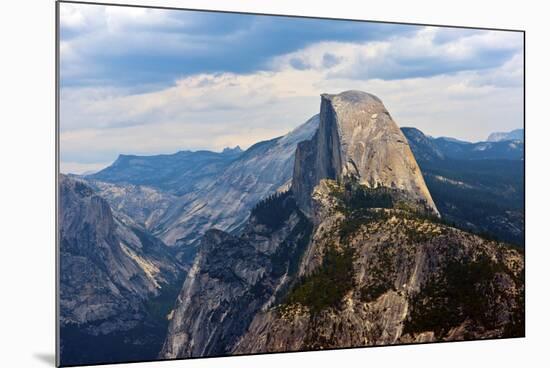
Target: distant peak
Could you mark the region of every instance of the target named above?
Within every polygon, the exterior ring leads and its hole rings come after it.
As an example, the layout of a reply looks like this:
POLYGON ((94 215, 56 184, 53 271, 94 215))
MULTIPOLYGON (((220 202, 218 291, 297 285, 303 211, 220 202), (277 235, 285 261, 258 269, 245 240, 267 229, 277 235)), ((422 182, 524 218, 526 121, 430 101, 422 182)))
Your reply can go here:
POLYGON ((524 135, 524 129, 517 129, 507 132, 496 132, 492 133, 488 136, 487 141, 492 142, 504 141, 509 140, 519 140, 523 141, 524 135))
POLYGON ((233 154, 242 153, 243 151, 240 147, 239 145, 238 145, 233 148, 227 147, 226 147, 222 150, 222 154, 233 154))

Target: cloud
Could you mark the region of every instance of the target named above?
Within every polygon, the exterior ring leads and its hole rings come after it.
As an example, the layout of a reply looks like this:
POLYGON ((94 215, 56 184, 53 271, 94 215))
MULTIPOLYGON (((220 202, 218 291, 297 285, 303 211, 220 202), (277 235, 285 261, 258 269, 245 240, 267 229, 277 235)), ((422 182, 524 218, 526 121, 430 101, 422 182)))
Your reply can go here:
MULTIPOLYGON (((284 134, 305 121, 319 110, 319 93, 324 92, 335 93, 349 89, 360 89, 376 94, 382 99, 399 125, 417 127, 429 134, 437 136, 445 135, 468 140, 479 140, 493 131, 517 128, 522 125, 522 90, 521 86, 505 87, 488 84, 484 73, 467 71, 449 75, 386 81, 379 79, 366 80, 342 78, 327 78, 323 72, 313 70, 305 71, 290 69, 276 72, 261 72, 245 75, 231 73, 219 74, 205 74, 180 79, 175 86, 159 91, 133 95, 119 95, 110 91, 87 98, 88 94, 75 91, 75 98, 85 98, 79 103, 86 108, 76 106, 69 116, 62 106, 61 125, 61 150, 63 159, 81 162, 103 162, 115 159, 119 153, 153 154, 174 152, 184 149, 203 149, 220 150, 224 147, 239 145, 245 148, 258 141, 272 138, 284 134)), ((506 72, 497 68, 490 73, 496 75, 506 72)))
POLYGON ((431 76, 470 70, 490 69, 502 65, 522 48, 523 41, 521 33, 490 31, 473 31, 465 32, 459 31, 457 37, 451 37, 448 29, 425 27, 414 33, 382 41, 353 42, 321 42, 291 53, 274 58, 273 67, 277 69, 285 69, 292 68, 302 70, 311 69, 328 71, 327 78, 338 78, 383 79, 388 80, 431 76), (438 36, 443 33, 443 37, 438 36))
POLYGON ((275 17, 219 13, 161 10, 63 3, 61 8, 61 77, 63 86, 103 85, 120 86, 133 86, 137 84, 147 84, 157 88, 159 84, 166 86, 181 77, 201 73, 231 72, 238 73, 250 73, 260 70, 268 70, 270 58, 294 51, 314 43, 333 40, 352 41, 386 38, 415 31, 419 27, 347 21, 335 21, 286 17, 275 17))
POLYGON ((62 37, 61 142, 61 159, 66 167, 98 167, 114 160, 121 153, 145 154, 170 153, 186 149, 220 150, 224 147, 239 145, 244 148, 259 141, 285 134, 319 111, 320 93, 336 93, 350 89, 364 90, 379 95, 399 125, 417 127, 434 136, 444 135, 469 140, 479 140, 491 133, 521 127, 523 122, 523 42, 521 33, 437 28, 365 23, 203 13, 117 8, 86 5, 74 6, 62 18, 63 31, 67 37, 62 37))
POLYGON ((220 150, 224 147, 239 145, 245 147, 264 139, 269 139, 286 133, 305 121, 318 110, 318 94, 312 86, 318 79, 318 74, 291 71, 283 73, 263 72, 247 75, 241 75, 229 73, 212 75, 206 74, 184 78, 178 81, 175 86, 155 92, 127 95, 120 90, 82 89, 66 89, 62 95, 61 110, 61 159, 82 162, 91 162, 113 160, 120 153, 169 153, 184 149, 207 149, 220 150), (304 87, 299 89, 291 88, 297 82, 304 87))

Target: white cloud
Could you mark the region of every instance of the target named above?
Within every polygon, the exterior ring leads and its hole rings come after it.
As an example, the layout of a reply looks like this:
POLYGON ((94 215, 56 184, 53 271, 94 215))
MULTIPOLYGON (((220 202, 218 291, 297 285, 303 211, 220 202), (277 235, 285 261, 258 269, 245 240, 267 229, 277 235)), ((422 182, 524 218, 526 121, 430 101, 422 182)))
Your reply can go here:
POLYGON ((173 12, 165 10, 129 7, 110 6, 90 4, 80 4, 60 3, 60 16, 61 26, 69 30, 91 30, 92 28, 114 32, 137 27, 141 28, 155 26, 161 26, 165 28, 170 26, 179 25, 179 22, 171 16, 173 12))
POLYGON ((272 68, 279 70, 298 69, 302 70, 313 69, 327 72, 327 77, 342 77, 368 79, 400 79, 443 74, 467 70, 483 69, 500 65, 503 59, 513 52, 522 49, 523 37, 521 33, 490 31, 480 31, 443 42, 437 41, 438 34, 444 29, 432 27, 425 27, 413 34, 382 41, 373 41, 361 43, 325 42, 316 43, 301 50, 274 58, 272 68))
POLYGON ((192 75, 178 80, 170 87, 146 93, 135 93, 123 88, 106 87, 90 88, 63 87, 61 98, 61 154, 64 161, 102 163, 114 160, 119 153, 153 154, 174 152, 184 149, 206 149, 219 150, 227 146, 240 145, 244 148, 258 141, 284 134, 319 111, 320 93, 336 93, 350 89, 364 90, 379 96, 399 125, 416 127, 434 136, 444 135, 469 140, 481 140, 491 132, 510 130, 521 126, 523 115, 523 56, 520 52, 503 64, 491 67, 476 68, 477 58, 491 52, 521 48, 515 35, 491 32, 470 32, 463 37, 449 38, 442 42, 437 40, 438 33, 427 27, 413 36, 394 37, 391 41, 360 43, 338 42, 322 42, 274 59, 271 70, 245 74, 224 73, 192 75), (436 67, 441 63, 472 59, 472 68, 460 68, 456 71, 421 77, 411 77, 387 80, 370 77, 382 74, 388 69, 415 67, 415 57, 436 67))

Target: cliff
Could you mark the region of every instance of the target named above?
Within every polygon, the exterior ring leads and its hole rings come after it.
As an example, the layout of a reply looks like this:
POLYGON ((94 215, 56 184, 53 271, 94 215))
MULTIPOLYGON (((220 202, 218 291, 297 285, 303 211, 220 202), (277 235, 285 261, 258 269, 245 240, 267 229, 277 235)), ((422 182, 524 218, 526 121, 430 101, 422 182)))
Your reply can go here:
POLYGON ((376 96, 361 91, 347 91, 336 95, 325 94, 321 95, 321 105, 319 129, 311 140, 300 143, 297 149, 292 185, 295 196, 302 210, 309 216, 313 215, 311 195, 316 185, 323 179, 342 180, 346 177, 352 177, 369 188, 385 187, 399 190, 407 194, 409 198, 421 204, 428 211, 438 215, 437 209, 426 186, 420 170, 412 153, 407 140, 382 103, 376 96))
POLYGON ((256 315, 246 332, 233 349, 234 353, 260 353, 420 342, 448 341, 523 336, 524 259, 521 253, 515 249, 445 225, 432 218, 426 218, 394 208, 365 210, 356 208, 342 194, 344 189, 335 182, 323 180, 314 195, 323 219, 316 228, 310 244, 302 260, 299 280, 280 303, 256 315))
POLYGON ((192 357, 220 355, 229 353, 237 341, 246 331, 254 315, 273 304, 279 294, 284 291, 297 272, 298 261, 309 240, 311 225, 304 215, 298 210, 290 193, 286 192, 269 198, 259 204, 253 211, 250 219, 242 235, 237 237, 218 230, 209 230, 203 238, 196 258, 177 300, 169 330, 160 357, 165 358, 192 357))
POLYGON ((298 144, 291 189, 261 202, 255 206, 239 237, 212 230, 203 238, 195 263, 179 295, 161 357, 168 358, 240 354, 433 341, 443 341, 522 336, 524 332, 524 258, 520 250, 452 227, 441 220, 406 140, 378 98, 366 93, 351 91, 336 95, 322 95, 320 125, 313 138, 298 144))
POLYGON ((150 308, 152 301, 161 296, 177 282, 183 270, 178 262, 174 261, 168 247, 127 218, 117 217, 106 201, 84 182, 61 174, 59 181, 59 198, 60 202, 59 221, 59 303, 61 346, 64 365, 135 359, 152 359, 149 345, 153 347, 166 320, 164 316, 153 316, 150 308), (96 346, 103 341, 111 342, 99 352, 96 346))

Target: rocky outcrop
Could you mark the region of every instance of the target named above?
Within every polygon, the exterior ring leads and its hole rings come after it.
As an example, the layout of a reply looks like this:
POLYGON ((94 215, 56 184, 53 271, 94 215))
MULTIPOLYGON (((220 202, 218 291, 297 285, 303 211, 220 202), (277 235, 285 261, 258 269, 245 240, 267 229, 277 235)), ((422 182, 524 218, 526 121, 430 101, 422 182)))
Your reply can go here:
POLYGON ((164 287, 176 279, 181 271, 179 264, 173 260, 164 244, 138 227, 126 224, 114 217, 110 207, 106 201, 95 193, 92 188, 80 180, 61 175, 59 181, 60 215, 59 220, 60 242, 60 309, 61 325, 76 325, 92 335, 104 334, 133 328, 146 317, 143 307, 144 301, 159 294, 164 287))
POLYGON ((90 185, 99 195, 107 201, 112 209, 120 215, 128 217, 138 225, 146 230, 151 231, 169 208, 178 200, 177 196, 161 190, 149 186, 107 182, 86 178, 86 183, 90 185))
POLYGON ((315 201, 322 212, 322 220, 316 229, 301 266, 301 281, 286 295, 281 304, 257 314, 246 333, 233 348, 235 353, 259 353, 434 341, 449 341, 518 336, 523 336, 524 259, 521 253, 513 248, 458 230, 435 221, 396 209, 353 209, 352 201, 347 202, 342 194, 346 190, 336 182, 323 180, 314 193, 315 201))
POLYGON ((405 137, 391 117, 381 101, 377 97, 367 93, 356 91, 347 91, 336 95, 322 94, 321 99, 321 108, 319 129, 311 141, 299 143, 297 150, 292 185, 297 201, 304 212, 310 216, 313 215, 311 195, 316 185, 324 178, 340 180, 346 177, 354 177, 362 184, 370 188, 384 187, 401 190, 425 206, 428 211, 438 214, 436 207, 424 182, 422 175, 405 137))
POLYGON ((426 136, 423 132, 416 128, 406 127, 401 128, 403 133, 406 137, 413 153, 417 161, 433 161, 442 160, 446 157, 441 150, 437 145, 435 140, 433 138, 426 136))
POLYGON ((236 237, 219 231, 210 231, 204 238, 193 267, 180 294, 166 340, 160 356, 166 358, 240 354, 417 342, 520 336, 524 333, 523 313, 524 273, 523 255, 516 249, 454 228, 442 223, 406 140, 378 99, 366 93, 351 91, 336 95, 323 95, 319 128, 313 138, 298 144, 291 190, 262 201, 254 209, 240 236, 236 237))
POLYGON ((227 354, 246 330, 255 314, 259 311, 273 305, 279 295, 287 289, 289 280, 293 280, 301 254, 308 243, 311 227, 310 223, 297 207, 290 193, 286 192, 268 198, 259 204, 252 212, 250 219, 241 236, 237 237, 218 230, 209 230, 203 238, 199 251, 178 298, 164 346, 160 358, 196 357, 227 354))

